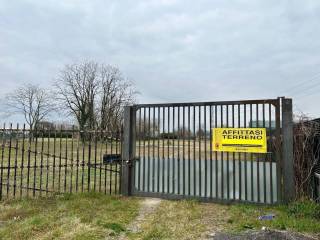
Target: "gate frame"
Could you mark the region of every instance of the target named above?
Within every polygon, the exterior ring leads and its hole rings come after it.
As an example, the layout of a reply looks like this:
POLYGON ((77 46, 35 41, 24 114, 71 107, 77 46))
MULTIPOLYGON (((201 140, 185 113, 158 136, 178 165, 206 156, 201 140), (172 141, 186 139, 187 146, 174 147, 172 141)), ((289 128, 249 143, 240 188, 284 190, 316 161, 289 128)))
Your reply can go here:
MULTIPOLYGON (((276 132, 278 148, 276 152, 276 157, 278 165, 278 195, 280 203, 287 203, 295 199, 294 170, 293 163, 294 165, 293 146, 293 125, 292 98, 279 97, 276 99, 267 99, 253 100, 237 101, 205 102, 183 103, 175 103, 174 105, 181 105, 179 106, 192 105, 223 104, 233 103, 234 104, 248 102, 256 102, 273 101, 276 108, 276 126, 277 132, 276 132)), ((146 105, 151 106, 151 105, 156 107, 161 106, 173 105, 172 103, 166 104, 142 104, 124 107, 123 138, 121 177, 121 194, 124 196, 133 196, 134 172, 133 163, 135 159, 136 129, 136 112, 138 108, 146 105)), ((182 199, 178 196, 173 196, 173 199, 182 199)))

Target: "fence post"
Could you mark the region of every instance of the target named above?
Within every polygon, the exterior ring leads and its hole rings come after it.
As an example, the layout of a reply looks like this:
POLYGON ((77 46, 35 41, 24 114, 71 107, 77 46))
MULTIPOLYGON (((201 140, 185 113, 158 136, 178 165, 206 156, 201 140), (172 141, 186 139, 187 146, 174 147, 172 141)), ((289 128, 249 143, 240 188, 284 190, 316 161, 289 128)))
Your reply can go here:
POLYGON ((293 143, 293 126, 292 103, 292 99, 282 98, 282 135, 283 137, 282 160, 283 167, 282 165, 283 172, 282 170, 283 176, 283 201, 286 203, 294 200, 295 196, 294 173, 294 166, 293 143))
POLYGON ((132 195, 132 178, 133 176, 132 169, 133 171, 132 164, 135 157, 135 121, 136 123, 135 108, 132 106, 127 106, 124 108, 124 112, 123 135, 122 161, 121 172, 121 195, 128 196, 132 195))

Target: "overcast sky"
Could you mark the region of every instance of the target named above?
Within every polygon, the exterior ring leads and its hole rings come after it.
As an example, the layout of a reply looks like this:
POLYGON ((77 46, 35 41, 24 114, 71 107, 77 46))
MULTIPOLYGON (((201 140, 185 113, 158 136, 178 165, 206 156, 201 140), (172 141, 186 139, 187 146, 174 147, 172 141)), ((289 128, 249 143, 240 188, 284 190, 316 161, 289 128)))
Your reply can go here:
POLYGON ((140 103, 193 101, 237 100, 241 99, 272 98, 279 96, 293 97, 296 111, 300 110, 315 117, 320 117, 320 32, 320 0, 262 0, 241 0, 235 1, 227 0, 148 0, 142 1, 100 0, 74 1, 44 0, 0 0, 0 96, 27 81, 49 87, 63 65, 88 59, 115 65, 133 82, 141 93, 138 98, 140 103))

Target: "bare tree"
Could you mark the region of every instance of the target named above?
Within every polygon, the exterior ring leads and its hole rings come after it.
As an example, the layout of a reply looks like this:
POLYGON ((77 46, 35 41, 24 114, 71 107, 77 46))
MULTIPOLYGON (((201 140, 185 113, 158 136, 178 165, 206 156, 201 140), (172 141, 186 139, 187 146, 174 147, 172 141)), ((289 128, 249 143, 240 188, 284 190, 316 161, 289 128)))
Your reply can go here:
POLYGON ((12 112, 13 113, 18 113, 24 115, 25 120, 31 129, 37 128, 39 123, 46 118, 49 114, 54 108, 54 106, 50 98, 49 93, 45 89, 41 88, 37 85, 27 84, 15 90, 7 96, 7 105, 12 112))
POLYGON ((91 129, 97 127, 106 130, 114 131, 120 128, 123 109, 123 106, 133 102, 135 93, 130 82, 125 79, 118 68, 104 64, 99 65, 97 62, 87 61, 80 64, 66 65, 55 84, 57 91, 58 99, 62 105, 69 113, 75 117, 78 123, 80 130, 91 129))
POLYGON ((320 123, 316 121, 309 120, 305 115, 300 115, 298 121, 294 127, 294 164, 295 174, 296 196, 300 198, 312 196, 314 191, 312 182, 315 165, 319 165, 320 157, 320 123))
POLYGON ((133 89, 131 83, 125 79, 123 77, 119 69, 115 67, 108 65, 101 65, 99 73, 100 75, 100 100, 98 104, 98 113, 97 113, 99 121, 98 124, 101 129, 112 131, 112 130, 120 128, 121 120, 123 112, 123 106, 131 104, 134 102, 134 97, 136 93, 133 89))
POLYGON ((93 128, 95 125, 95 100, 97 96, 98 88, 99 83, 97 78, 98 64, 94 62, 85 62, 80 64, 66 65, 62 71, 55 84, 57 91, 57 97, 63 108, 65 108, 69 114, 73 115, 76 119, 78 123, 80 130, 84 130, 86 128, 93 128))

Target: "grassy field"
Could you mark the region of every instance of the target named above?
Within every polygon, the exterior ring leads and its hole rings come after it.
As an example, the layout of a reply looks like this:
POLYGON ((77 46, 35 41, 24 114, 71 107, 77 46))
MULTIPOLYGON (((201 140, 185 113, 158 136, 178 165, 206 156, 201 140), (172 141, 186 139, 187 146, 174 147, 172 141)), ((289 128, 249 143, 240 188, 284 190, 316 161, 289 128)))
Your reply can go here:
POLYGON ((202 203, 191 201, 163 201, 157 211, 144 222, 142 232, 135 234, 129 234, 129 239, 143 239, 147 240, 154 239, 205 239, 210 235, 219 232, 227 232, 234 234, 249 230, 260 230, 264 226, 270 229, 285 230, 303 233, 320 238, 320 205, 308 201, 295 203, 287 206, 283 205, 277 206, 235 205, 230 206, 207 203, 202 203), (272 213, 275 214, 275 219, 263 221, 258 220, 259 216, 272 213))
POLYGON ((108 197, 102 194, 93 193, 55 196, 48 198, 13 200, 1 203, 0 206, 0 239, 91 239, 99 239, 112 238, 117 236, 126 229, 126 225, 132 221, 136 216, 139 208, 139 200, 134 198, 108 197))
POLYGON ((233 234, 252 229, 259 230, 264 226, 273 229, 287 230, 305 233, 319 237, 320 227, 320 205, 307 201, 299 202, 288 205, 270 206, 242 205, 222 205, 210 203, 200 203, 196 201, 169 201, 163 200, 153 212, 144 217, 139 232, 131 232, 127 227, 135 220, 138 215, 144 199, 136 198, 112 197, 97 193, 84 193, 86 194, 63 195, 46 198, 11 200, 0 203, 0 239, 105 239, 204 239, 210 234, 221 232, 229 232, 233 234), (259 216, 270 213, 275 214, 275 219, 266 221, 257 220, 259 216))
POLYGON ((273 229, 284 230, 288 230, 305 233, 317 234, 320 239, 320 204, 315 203, 311 201, 300 201, 288 205, 270 206, 261 206, 259 207, 251 205, 234 205, 230 207, 230 218, 227 220, 231 227, 230 230, 237 232, 246 230, 251 229, 260 229, 264 226, 273 229), (266 220, 264 221, 258 220, 258 217, 266 214, 274 214, 275 218, 272 220, 266 220))

